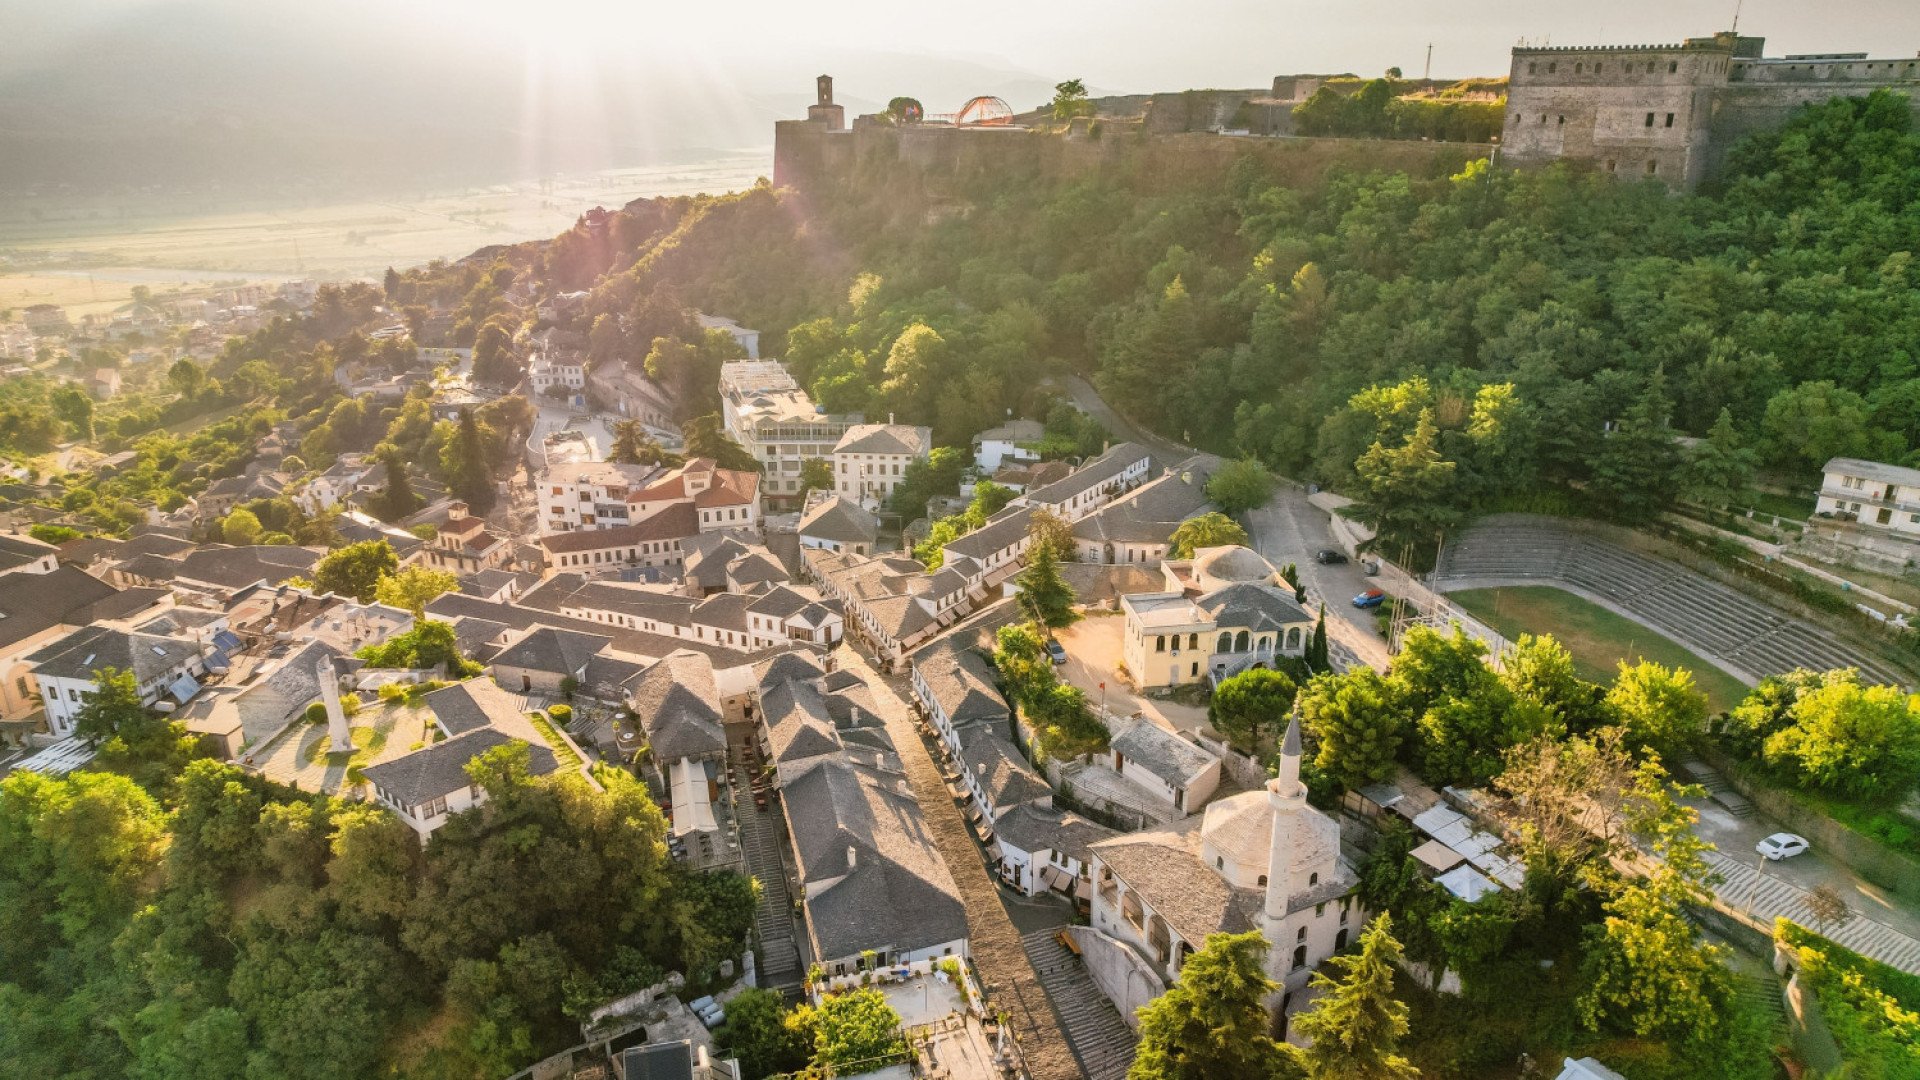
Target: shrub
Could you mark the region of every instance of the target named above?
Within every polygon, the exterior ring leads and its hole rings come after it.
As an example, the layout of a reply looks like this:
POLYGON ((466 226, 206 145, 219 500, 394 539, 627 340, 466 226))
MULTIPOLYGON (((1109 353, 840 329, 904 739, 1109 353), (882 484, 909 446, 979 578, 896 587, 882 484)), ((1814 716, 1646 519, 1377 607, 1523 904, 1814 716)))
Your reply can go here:
POLYGON ((310 724, 316 725, 326 722, 327 718, 326 711, 323 703, 316 701, 307 707, 304 714, 305 721, 310 724))
POLYGON ((569 725, 573 717, 573 710, 571 706, 566 704, 554 704, 548 708, 547 713, 553 723, 561 727, 565 727, 569 725))

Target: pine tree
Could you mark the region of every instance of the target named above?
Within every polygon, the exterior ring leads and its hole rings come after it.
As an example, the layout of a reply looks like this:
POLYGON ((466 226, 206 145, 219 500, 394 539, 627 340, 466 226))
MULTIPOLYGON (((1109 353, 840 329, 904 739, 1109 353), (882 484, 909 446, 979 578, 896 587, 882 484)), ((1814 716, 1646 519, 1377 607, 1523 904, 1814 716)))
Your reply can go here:
POLYGON ((1266 1000, 1277 987, 1263 969, 1269 944, 1258 931, 1234 935, 1214 934, 1182 965, 1180 982, 1140 1010, 1140 1044, 1127 1080, 1212 1080, 1229 1077, 1266 1078, 1279 1073, 1289 1054, 1268 1035, 1269 1021, 1266 1000))
POLYGON ((496 498, 491 472, 486 457, 485 443, 471 409, 463 409, 455 435, 442 450, 442 468, 448 487, 456 497, 466 502, 471 512, 478 516, 485 515, 494 505, 496 498))
POLYGON ((372 509, 375 516, 383 521, 392 522, 405 517, 417 509, 421 501, 412 489, 403 457, 397 447, 388 446, 381 455, 381 461, 386 471, 387 486, 373 501, 372 509))
POLYGON ((1074 601, 1073 590, 1060 575, 1057 558, 1051 545, 1035 545, 1029 565, 1020 576, 1019 580, 1031 609, 1038 618, 1050 627, 1064 626, 1075 620, 1072 608, 1074 601))
POLYGON ((1318 618, 1305 655, 1305 661, 1313 672, 1326 672, 1331 671, 1326 623, 1326 610, 1323 602, 1319 608, 1318 618))
POLYGON ((1313 1008, 1294 1019, 1295 1031, 1311 1039, 1311 1045, 1300 1055, 1310 1080, 1412 1080, 1420 1072, 1397 1051, 1399 1039, 1408 1032, 1408 1008, 1392 996, 1394 962, 1401 955, 1401 946, 1391 935, 1391 917, 1383 911, 1362 932, 1359 955, 1335 957, 1328 962, 1345 970, 1340 980, 1317 972, 1311 982, 1322 993, 1313 1008))

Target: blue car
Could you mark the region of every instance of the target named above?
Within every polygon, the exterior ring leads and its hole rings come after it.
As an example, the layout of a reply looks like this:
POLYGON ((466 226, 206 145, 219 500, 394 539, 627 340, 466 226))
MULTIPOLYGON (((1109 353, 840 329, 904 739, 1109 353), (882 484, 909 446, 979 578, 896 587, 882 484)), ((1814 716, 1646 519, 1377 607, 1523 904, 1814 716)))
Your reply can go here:
POLYGON ((1384 602, 1386 595, 1381 589, 1369 589, 1353 598, 1352 603, 1356 608, 1374 608, 1379 606, 1384 602))

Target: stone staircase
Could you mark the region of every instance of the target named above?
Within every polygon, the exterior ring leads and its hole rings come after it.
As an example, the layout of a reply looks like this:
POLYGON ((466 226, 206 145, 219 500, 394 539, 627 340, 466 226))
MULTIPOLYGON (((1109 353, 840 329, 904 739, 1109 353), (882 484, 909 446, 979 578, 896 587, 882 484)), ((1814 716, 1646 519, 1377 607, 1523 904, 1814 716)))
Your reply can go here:
POLYGON ((1788 1019, 1781 985, 1777 979, 1754 974, 1740 974, 1735 979, 1735 994, 1739 999, 1752 1005, 1756 1011, 1767 1018, 1770 1030, 1776 1039, 1784 1038, 1788 1030, 1788 1019))
POLYGON ((1744 820, 1753 817, 1756 811, 1752 803, 1732 787, 1722 774, 1705 763, 1697 760, 1688 760, 1683 767, 1690 781, 1706 789, 1711 800, 1725 809, 1736 818, 1744 820))
POLYGON ((804 974, 799 947, 794 935, 793 903, 780 853, 784 823, 782 804, 774 799, 764 811, 754 805, 749 776, 739 751, 744 740, 735 739, 729 766, 734 769, 733 802, 748 872, 760 881, 761 891, 755 915, 757 980, 760 986, 783 991, 790 998, 798 1000, 804 974))
POLYGON ((1062 1024, 1069 1043, 1088 1080, 1123 1080, 1134 1059, 1138 1038, 1106 996, 1096 987, 1082 960, 1059 941, 1059 929, 1046 929, 1025 934, 1021 941, 1062 1024))

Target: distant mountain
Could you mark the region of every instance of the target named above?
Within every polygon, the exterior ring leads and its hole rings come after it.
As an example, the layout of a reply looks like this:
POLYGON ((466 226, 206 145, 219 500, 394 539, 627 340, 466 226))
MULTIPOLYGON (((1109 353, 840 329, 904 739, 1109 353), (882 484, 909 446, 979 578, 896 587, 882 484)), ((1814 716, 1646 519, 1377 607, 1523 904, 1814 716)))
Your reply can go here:
POLYGON ((849 115, 881 108, 894 93, 918 96, 930 111, 952 110, 973 94, 996 94, 1025 109, 1052 94, 1048 80, 987 61, 860 53, 739 62, 739 66, 658 63, 594 38, 591 27, 582 27, 580 53, 541 71, 526 49, 469 35, 436 36, 341 16, 330 3, 300 8, 190 0, 186 3, 104 7, 112 14, 84 26, 22 25, 27 47, 0 53, 0 191, 171 189, 322 191, 516 179, 545 174, 695 160, 725 150, 769 145, 773 120, 804 115, 815 73, 834 73, 849 115))

